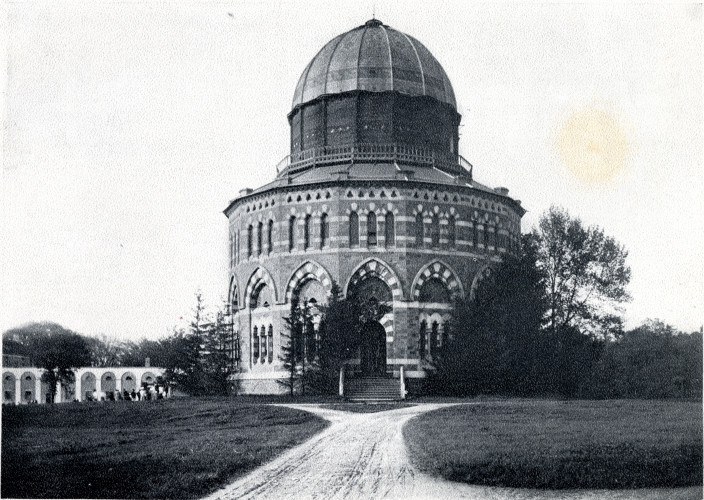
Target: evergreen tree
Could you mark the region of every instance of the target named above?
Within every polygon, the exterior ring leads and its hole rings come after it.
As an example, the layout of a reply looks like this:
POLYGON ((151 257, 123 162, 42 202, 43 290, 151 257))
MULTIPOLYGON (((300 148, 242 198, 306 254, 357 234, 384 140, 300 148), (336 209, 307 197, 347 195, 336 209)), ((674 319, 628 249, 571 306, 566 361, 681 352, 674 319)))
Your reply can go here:
POLYGON ((360 315, 359 308, 354 300, 343 299, 341 289, 338 283, 333 281, 327 304, 321 310, 322 315, 318 330, 319 338, 318 360, 317 364, 318 372, 315 381, 317 391, 336 395, 338 388, 338 379, 340 369, 347 360, 354 358, 360 343, 360 315))
POLYGON ((222 311, 218 311, 214 322, 207 331, 203 340, 202 359, 203 368, 207 385, 203 389, 202 393, 216 395, 228 395, 230 384, 230 379, 234 372, 233 352, 232 345, 234 341, 232 324, 226 321, 226 317, 222 311))
POLYGON ((467 395, 482 393, 493 393, 527 395, 535 391, 541 361, 539 347, 542 323, 546 308, 543 277, 536 264, 536 243, 532 236, 524 236, 519 256, 507 255, 501 263, 479 283, 472 298, 457 301, 454 308, 451 335, 443 344, 433 361, 436 371, 432 378, 437 390, 448 393, 467 395))
POLYGON ((279 359, 288 376, 283 379, 277 379, 277 382, 288 390, 289 395, 293 396, 300 386, 301 373, 299 371, 299 361, 301 357, 303 329, 298 301, 294 298, 291 302, 289 316, 284 318, 287 328, 287 333, 282 333, 281 352, 279 359))

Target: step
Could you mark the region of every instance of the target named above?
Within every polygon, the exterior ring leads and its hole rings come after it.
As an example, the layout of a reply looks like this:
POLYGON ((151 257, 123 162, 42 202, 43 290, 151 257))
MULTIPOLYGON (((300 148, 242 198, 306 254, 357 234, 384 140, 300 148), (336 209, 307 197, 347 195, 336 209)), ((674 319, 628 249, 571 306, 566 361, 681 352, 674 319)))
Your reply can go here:
POLYGON ((398 379, 383 377, 362 377, 349 379, 345 382, 344 393, 345 398, 350 401, 383 402, 397 401, 401 399, 400 394, 400 383, 398 379))

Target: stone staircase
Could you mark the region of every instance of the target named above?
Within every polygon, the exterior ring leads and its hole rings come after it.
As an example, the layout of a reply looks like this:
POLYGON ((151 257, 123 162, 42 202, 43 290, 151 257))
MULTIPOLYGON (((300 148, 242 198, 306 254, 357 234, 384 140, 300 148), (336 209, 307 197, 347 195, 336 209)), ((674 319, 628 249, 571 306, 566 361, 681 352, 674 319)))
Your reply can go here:
POLYGON ((398 401, 402 399, 400 395, 400 381, 394 378, 380 377, 358 377, 356 378, 351 378, 345 381, 344 394, 345 399, 356 402, 389 402, 398 401))

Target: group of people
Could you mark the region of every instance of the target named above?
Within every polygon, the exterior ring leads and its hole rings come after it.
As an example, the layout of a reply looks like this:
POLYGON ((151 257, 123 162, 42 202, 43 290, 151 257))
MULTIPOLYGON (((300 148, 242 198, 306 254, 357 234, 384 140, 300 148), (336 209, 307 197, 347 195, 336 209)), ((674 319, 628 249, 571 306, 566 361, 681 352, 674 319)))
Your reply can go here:
POLYGON ((91 401, 115 401, 119 400, 134 401, 154 400, 167 398, 167 392, 164 386, 153 386, 142 387, 138 391, 132 388, 132 391, 125 390, 121 392, 117 391, 113 391, 105 392, 94 390, 92 394, 88 394, 86 400, 91 401))

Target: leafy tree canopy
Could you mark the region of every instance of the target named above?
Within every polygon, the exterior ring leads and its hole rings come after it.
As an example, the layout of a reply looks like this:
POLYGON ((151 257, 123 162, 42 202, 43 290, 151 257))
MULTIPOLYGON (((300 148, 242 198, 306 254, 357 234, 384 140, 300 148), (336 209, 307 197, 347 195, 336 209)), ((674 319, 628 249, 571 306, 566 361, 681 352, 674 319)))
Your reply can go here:
POLYGON ((606 235, 603 230, 595 226, 585 227, 580 219, 571 217, 566 210, 553 206, 541 217, 538 227, 532 232, 537 243, 537 258, 538 264, 545 276, 548 296, 548 315, 549 325, 553 332, 573 326, 584 333, 603 338, 622 332, 622 325, 620 304, 631 299, 626 289, 632 273, 626 263, 627 251, 613 238, 606 235))
POLYGON ((89 365, 91 360, 91 353, 88 343, 84 337, 55 323, 45 322, 39 322, 26 325, 6 331, 3 336, 3 343, 6 340, 16 342, 21 345, 30 352, 33 364, 45 370, 41 381, 48 382, 53 402, 55 398, 56 382, 67 384, 74 381, 73 369, 89 365))

